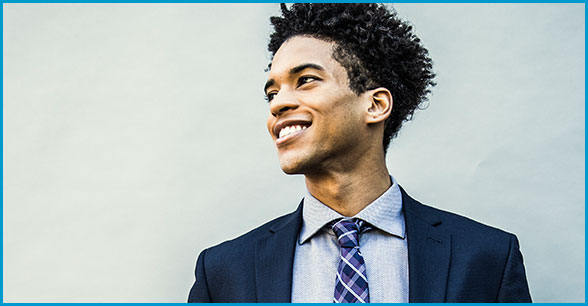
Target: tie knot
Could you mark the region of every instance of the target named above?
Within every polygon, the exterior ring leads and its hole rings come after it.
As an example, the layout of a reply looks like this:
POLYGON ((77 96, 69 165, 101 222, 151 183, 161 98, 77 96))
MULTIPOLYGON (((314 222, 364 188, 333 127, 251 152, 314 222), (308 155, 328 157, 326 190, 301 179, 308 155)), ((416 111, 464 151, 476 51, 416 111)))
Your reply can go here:
POLYGON ((336 222, 331 226, 341 247, 350 248, 359 247, 359 234, 363 231, 369 228, 364 221, 356 218, 351 219, 342 219, 336 222))

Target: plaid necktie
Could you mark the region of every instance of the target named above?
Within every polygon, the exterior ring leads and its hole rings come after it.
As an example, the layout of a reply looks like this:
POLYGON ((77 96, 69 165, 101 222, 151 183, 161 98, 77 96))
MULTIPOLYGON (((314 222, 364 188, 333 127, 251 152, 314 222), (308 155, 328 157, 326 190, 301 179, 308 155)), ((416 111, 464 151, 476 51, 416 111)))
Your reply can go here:
POLYGON ((364 259, 359 249, 359 236, 361 232, 370 228, 363 220, 355 219, 342 219, 331 226, 338 240, 340 247, 340 261, 338 267, 333 301, 336 303, 354 303, 358 302, 365 303, 369 303, 369 299, 368 284, 364 259))

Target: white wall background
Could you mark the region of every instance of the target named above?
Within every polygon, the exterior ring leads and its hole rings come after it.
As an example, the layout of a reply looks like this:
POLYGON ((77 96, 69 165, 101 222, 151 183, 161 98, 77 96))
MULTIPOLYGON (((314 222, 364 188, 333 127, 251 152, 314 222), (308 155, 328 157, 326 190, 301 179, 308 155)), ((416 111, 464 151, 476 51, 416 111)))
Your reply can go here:
MULTIPOLYGON (((264 123, 268 111, 261 92, 269 56, 265 50, 270 28, 268 18, 278 12, 278 4, 3 4, 4 78, 4 171, 3 218, 4 302, 184 302, 191 287, 196 256, 202 249, 236 236, 272 218, 294 210, 304 191, 303 177, 283 175, 264 123)), ((393 143, 387 158, 392 175, 418 200, 443 209, 453 211, 519 235, 532 295, 536 302, 584 302, 585 256, 585 101, 585 4, 398 4, 397 13, 412 22, 434 59, 438 82, 426 111, 419 112, 393 143)))

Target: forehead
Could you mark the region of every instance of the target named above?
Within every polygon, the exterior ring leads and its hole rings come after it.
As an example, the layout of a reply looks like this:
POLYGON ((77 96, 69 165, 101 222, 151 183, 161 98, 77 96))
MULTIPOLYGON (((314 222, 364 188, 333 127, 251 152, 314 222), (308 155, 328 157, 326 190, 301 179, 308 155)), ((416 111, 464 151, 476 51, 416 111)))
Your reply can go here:
POLYGON ((311 37, 303 36, 295 36, 283 43, 276 53, 271 64, 270 74, 270 78, 274 78, 288 73, 291 68, 310 63, 320 65, 328 72, 335 74, 340 73, 343 68, 339 63, 335 61, 332 55, 335 43, 311 37))

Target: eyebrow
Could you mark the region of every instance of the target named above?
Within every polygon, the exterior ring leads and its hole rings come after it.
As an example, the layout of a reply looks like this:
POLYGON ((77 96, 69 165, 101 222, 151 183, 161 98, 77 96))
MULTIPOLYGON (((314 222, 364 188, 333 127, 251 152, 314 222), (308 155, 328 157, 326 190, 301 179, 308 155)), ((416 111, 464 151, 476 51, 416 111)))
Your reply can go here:
MULTIPOLYGON (((306 69, 313 69, 321 71, 325 71, 325 69, 321 66, 317 64, 310 63, 306 63, 297 66, 290 69, 288 73, 289 74, 291 75, 296 74, 306 69)), ((269 87, 275 84, 275 83, 274 79, 269 79, 265 84, 264 88, 264 92, 266 92, 269 87)))

